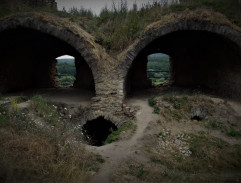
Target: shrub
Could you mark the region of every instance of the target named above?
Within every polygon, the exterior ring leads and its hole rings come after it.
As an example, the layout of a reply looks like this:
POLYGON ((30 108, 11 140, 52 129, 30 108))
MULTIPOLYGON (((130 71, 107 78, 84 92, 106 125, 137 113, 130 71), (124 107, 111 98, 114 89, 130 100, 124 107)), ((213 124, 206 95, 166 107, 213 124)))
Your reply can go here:
POLYGON ((160 114, 160 108, 159 107, 155 107, 153 113, 156 114, 160 114))
POLYGON ((0 126, 4 126, 9 122, 9 118, 8 111, 6 107, 7 106, 1 105, 0 106, 0 126))
POLYGON ((12 98, 11 101, 11 105, 13 110, 14 108, 14 111, 18 111, 18 105, 16 104, 18 104, 16 99, 12 98))
POLYGON ((114 131, 109 135, 108 136, 103 144, 108 144, 119 140, 120 138, 121 133, 125 131, 131 130, 134 131, 135 129, 135 125, 134 125, 131 123, 125 123, 124 125, 115 131, 114 131))
POLYGON ((156 101, 155 97, 153 97, 148 100, 149 106, 154 107, 156 105, 157 101, 156 101))
POLYGON ((215 120, 211 120, 207 122, 209 123, 205 126, 208 128, 217 129, 222 129, 220 130, 224 129, 225 129, 225 128, 224 124, 220 121, 213 119, 215 120))
POLYGON ((19 103, 26 102, 28 99, 28 97, 24 96, 20 96, 16 98, 17 103, 19 103))
POLYGON ((236 131, 236 130, 232 128, 231 131, 228 132, 227 135, 233 137, 241 137, 241 131, 236 131))

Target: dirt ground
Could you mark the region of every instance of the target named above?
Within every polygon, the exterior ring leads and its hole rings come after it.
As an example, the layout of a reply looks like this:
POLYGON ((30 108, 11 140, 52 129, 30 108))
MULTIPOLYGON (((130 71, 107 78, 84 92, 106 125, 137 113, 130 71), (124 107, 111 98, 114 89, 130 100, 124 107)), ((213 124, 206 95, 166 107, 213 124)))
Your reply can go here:
MULTIPOLYGON (((105 162, 98 173, 94 174, 91 182, 156 182, 169 181, 172 179, 162 179, 156 180, 149 177, 155 176, 151 172, 160 171, 161 168, 153 164, 151 158, 157 154, 166 154, 171 155, 177 152, 173 152, 173 148, 168 147, 181 148, 176 144, 160 143, 160 138, 156 136, 162 131, 162 133, 170 133, 164 138, 170 138, 169 140, 177 136, 181 136, 184 134, 190 134, 207 133, 209 136, 218 138, 232 145, 241 144, 241 139, 228 136, 218 128, 213 129, 208 127, 202 122, 185 118, 178 121, 174 119, 163 117, 162 111, 165 111, 165 108, 169 108, 170 104, 160 107, 160 114, 153 114, 153 108, 148 105, 148 99, 151 97, 149 92, 141 92, 135 94, 135 97, 127 98, 127 106, 135 105, 140 107, 140 109, 137 113, 135 122, 138 127, 132 137, 127 140, 120 141, 99 147, 95 147, 86 145, 86 150, 100 154, 105 160, 105 162), (147 169, 152 169, 146 177, 142 176, 142 166, 144 167, 143 172, 147 169), (131 172, 136 168, 136 173, 131 172), (166 145, 165 149, 161 148, 166 145)), ((233 119, 233 124, 237 129, 241 129, 241 121, 232 118, 234 116, 240 119, 241 115, 241 104, 233 100, 228 100, 217 97, 205 95, 200 95, 200 100, 204 100, 211 102, 212 106, 216 107, 216 114, 212 114, 214 118, 219 118, 222 113, 227 113, 227 118, 233 119)), ((179 156, 188 157, 192 155, 189 154, 187 139, 184 137, 180 142, 183 149, 187 151, 178 155, 179 156)), ((227 180, 228 178, 239 177, 235 180, 240 180, 241 174, 236 175, 235 170, 220 180, 227 180)), ((178 93, 174 92, 173 95, 180 97, 186 95, 182 93, 178 93)), ((161 97, 165 95, 171 95, 164 92, 158 95, 161 97)), ((225 123, 221 125, 228 125, 225 117, 223 117, 225 123)), ((197 105, 200 101, 196 101, 197 105)), ((153 96, 156 96, 155 91, 153 96)))
MULTIPOLYGON (((168 89, 155 89, 134 93, 125 102, 129 107, 138 106, 139 110, 136 112, 135 119, 130 121, 136 126, 135 131, 127 138, 98 147, 85 144, 83 145, 88 152, 98 154, 102 157, 104 161, 97 172, 91 172, 92 177, 89 181, 94 183, 123 182, 204 182, 208 180, 213 182, 232 181, 241 182, 241 176, 240 170, 241 159, 240 144, 241 146, 240 134, 235 134, 241 131, 241 103, 237 101, 198 92, 192 92, 170 88, 168 89), (204 112, 204 119, 192 118, 193 108, 195 113, 199 113, 200 107, 204 112), (151 107, 149 104, 152 96, 156 103, 151 107), (234 128, 234 135, 226 135, 234 128), (191 142, 195 142, 192 148, 191 142)), ((22 95, 32 96, 38 94, 46 96, 56 103, 63 103, 73 111, 80 106, 84 107, 90 104, 90 99, 95 94, 83 90, 69 89, 63 88, 61 89, 49 89, 11 94, 11 97, 22 95)), ((128 132, 124 131, 120 135, 125 136, 128 132)), ((26 107, 26 102, 19 106, 26 107)))
POLYGON ((22 91, 23 92, 10 93, 6 96, 12 96, 10 97, 17 96, 26 96, 30 97, 36 95, 41 95, 47 97, 53 101, 56 102, 64 103, 70 106, 75 106, 80 105, 84 107, 90 104, 90 99, 95 95, 93 91, 86 90, 82 89, 70 88, 50 88, 46 89, 38 89, 34 90, 34 89, 22 91))

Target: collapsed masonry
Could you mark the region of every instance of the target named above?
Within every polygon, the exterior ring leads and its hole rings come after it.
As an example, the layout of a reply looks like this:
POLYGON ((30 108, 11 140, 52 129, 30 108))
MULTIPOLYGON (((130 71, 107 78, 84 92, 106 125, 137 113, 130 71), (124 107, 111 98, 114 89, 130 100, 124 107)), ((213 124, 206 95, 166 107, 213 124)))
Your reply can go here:
POLYGON ((65 19, 38 14, 25 15, 20 17, 15 16, 6 18, 0 21, 0 48, 1 52, 0 63, 0 92, 5 92, 21 90, 30 88, 49 87, 55 87, 57 84, 54 75, 56 75, 55 58, 61 55, 68 54, 76 57, 77 78, 75 82, 75 87, 84 88, 95 91, 96 96, 92 98, 92 102, 90 108, 84 115, 83 122, 94 120, 101 116, 105 119, 113 122, 116 127, 120 127, 125 121, 123 117, 122 105, 128 93, 136 90, 140 90, 150 86, 147 80, 146 71, 146 59, 149 54, 158 52, 165 53, 171 56, 172 79, 173 85, 184 86, 200 86, 209 88, 218 93, 223 93, 228 95, 237 99, 241 99, 241 29, 231 23, 221 14, 206 10, 196 10, 194 11, 187 11, 182 14, 174 14, 165 16, 162 20, 147 27, 143 35, 124 51, 115 58, 110 57, 101 46, 95 43, 94 38, 76 24, 65 19))

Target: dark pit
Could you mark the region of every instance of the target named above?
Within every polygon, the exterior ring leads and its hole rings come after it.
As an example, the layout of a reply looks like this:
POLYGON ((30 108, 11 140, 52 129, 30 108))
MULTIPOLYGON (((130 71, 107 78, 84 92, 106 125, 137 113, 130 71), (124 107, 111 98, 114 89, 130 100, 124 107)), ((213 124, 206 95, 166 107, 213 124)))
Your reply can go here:
POLYGON ((194 116, 190 119, 193 120, 202 121, 203 118, 199 116, 194 116))
POLYGON ((97 146, 103 146, 106 139, 112 132, 117 130, 117 128, 113 123, 109 121, 104 119, 103 117, 99 117, 99 118, 89 121, 83 126, 83 133, 87 141, 90 145, 97 146))

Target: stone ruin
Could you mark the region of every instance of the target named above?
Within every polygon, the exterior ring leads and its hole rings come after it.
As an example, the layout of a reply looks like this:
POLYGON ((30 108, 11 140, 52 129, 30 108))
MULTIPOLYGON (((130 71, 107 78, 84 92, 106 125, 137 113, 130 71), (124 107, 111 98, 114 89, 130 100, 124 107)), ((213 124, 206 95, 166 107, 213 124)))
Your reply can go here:
MULTIPOLYGON (((141 90, 151 86, 146 75, 146 57, 151 54, 159 52, 168 54, 171 58, 171 76, 172 84, 178 86, 202 86, 210 89, 218 93, 240 100, 241 96, 241 28, 234 25, 227 20, 223 15, 207 10, 189 10, 182 13, 164 16, 161 21, 151 24, 137 40, 125 50, 114 57, 110 56, 101 46, 96 43, 94 37, 89 34, 78 25, 66 19, 36 13, 26 14, 19 16, 11 16, 0 20, 0 48, 1 52, 0 63, 0 92, 6 92, 19 91, 31 88, 54 87, 59 84, 55 81, 56 69, 56 57, 67 54, 76 57, 76 66, 77 76, 74 85, 75 87, 88 89, 95 92, 95 96, 91 100, 91 105, 81 120, 82 124, 100 117, 113 122, 118 129, 125 121, 123 107, 128 93, 137 90, 141 90)), ((34 1, 40 3, 53 3, 53 1, 34 1)))

